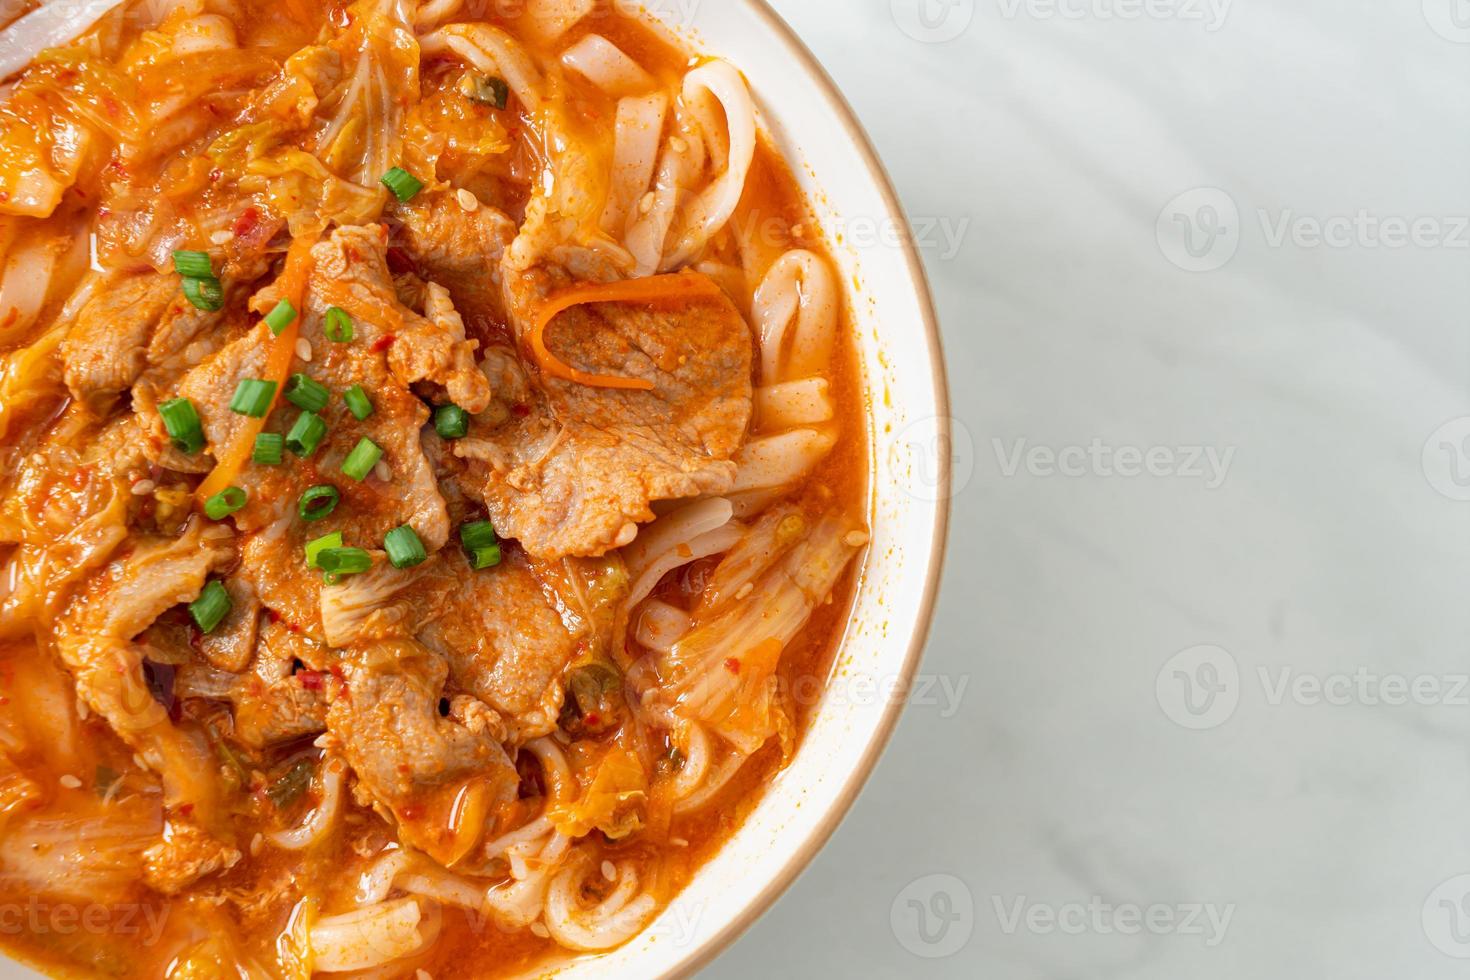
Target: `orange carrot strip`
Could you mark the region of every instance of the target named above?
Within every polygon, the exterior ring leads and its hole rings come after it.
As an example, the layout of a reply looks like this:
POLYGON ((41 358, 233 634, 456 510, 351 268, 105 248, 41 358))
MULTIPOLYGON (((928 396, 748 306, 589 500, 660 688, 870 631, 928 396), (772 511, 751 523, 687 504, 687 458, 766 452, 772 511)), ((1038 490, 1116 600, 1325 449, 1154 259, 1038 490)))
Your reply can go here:
MULTIPOLYGON (((289 247, 283 271, 276 283, 278 298, 288 300, 298 312, 296 318, 278 335, 267 341, 271 344, 262 380, 276 381, 276 396, 271 406, 272 410, 282 397, 295 353, 301 318, 305 315, 304 299, 310 267, 310 252, 318 237, 318 232, 305 234, 294 239, 289 247)), ((252 455, 256 438, 263 429, 269 416, 269 411, 264 418, 245 417, 233 443, 218 452, 216 467, 196 490, 196 500, 201 503, 230 486, 252 455)))
POLYGON ((717 298, 722 295, 719 286, 708 277, 698 273, 685 272, 606 283, 580 283, 561 291, 545 300, 538 311, 530 341, 536 360, 544 372, 552 376, 594 387, 631 390, 653 390, 654 384, 643 379, 591 374, 576 369, 557 358, 546 345, 544 335, 547 328, 558 315, 577 306, 595 303, 627 303, 652 304, 717 298))

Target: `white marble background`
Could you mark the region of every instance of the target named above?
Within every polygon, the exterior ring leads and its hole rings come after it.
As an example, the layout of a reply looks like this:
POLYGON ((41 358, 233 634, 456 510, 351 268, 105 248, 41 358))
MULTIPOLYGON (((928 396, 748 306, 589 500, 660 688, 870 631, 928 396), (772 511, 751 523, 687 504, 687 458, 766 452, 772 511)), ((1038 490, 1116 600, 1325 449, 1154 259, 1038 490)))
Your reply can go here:
POLYGON ((776 0, 851 99, 890 167, 912 221, 924 231, 954 385, 962 470, 944 598, 924 669, 938 683, 912 706, 868 789, 836 837, 789 894, 705 975, 1044 978, 1436 980, 1470 971, 1470 817, 1470 603, 1470 457, 1470 2, 1459 0, 1224 0, 776 0))

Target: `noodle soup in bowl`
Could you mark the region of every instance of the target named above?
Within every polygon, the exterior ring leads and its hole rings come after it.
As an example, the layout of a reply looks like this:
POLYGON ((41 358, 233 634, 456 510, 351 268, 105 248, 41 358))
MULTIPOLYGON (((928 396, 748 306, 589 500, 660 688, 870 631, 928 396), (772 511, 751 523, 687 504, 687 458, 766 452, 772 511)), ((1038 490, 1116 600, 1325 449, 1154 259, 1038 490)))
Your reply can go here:
POLYGON ((28 915, 0 944, 52 975, 140 977, 680 977, 705 964, 765 911, 829 838, 876 763, 912 684, 937 592, 951 489, 948 402, 933 306, 897 200, 859 124, 812 56, 762 0, 463 0, 342 2, 325 11, 267 0, 92 0, 6 12, 0 38, 0 472, 0 556, 0 907, 28 915), (80 936, 54 919, 80 909, 103 925, 80 936), (861 227, 894 229, 877 244, 843 236, 861 227))
POLYGON ((766 787, 736 830, 651 926, 629 943, 609 953, 566 963, 558 978, 686 976, 712 960, 768 910, 817 854, 850 808, 889 739, 916 673, 933 612, 945 548, 953 460, 947 382, 929 288, 896 194, 866 134, 830 78, 792 30, 761 0, 649 4, 646 12, 692 49, 727 59, 745 74, 755 98, 762 130, 790 162, 848 291, 849 310, 866 388, 872 545, 865 555, 850 616, 829 669, 794 684, 794 693, 813 710, 795 757, 766 787), (860 225, 901 230, 886 244, 844 243, 836 230, 860 225))

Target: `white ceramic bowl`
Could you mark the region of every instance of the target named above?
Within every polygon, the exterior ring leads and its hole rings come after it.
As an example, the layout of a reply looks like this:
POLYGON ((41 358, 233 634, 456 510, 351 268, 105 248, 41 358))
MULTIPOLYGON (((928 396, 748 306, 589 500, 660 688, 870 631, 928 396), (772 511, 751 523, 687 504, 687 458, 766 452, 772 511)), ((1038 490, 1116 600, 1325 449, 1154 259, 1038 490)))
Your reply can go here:
MULTIPOLYGON (((821 66, 763 0, 651 0, 647 11, 694 50, 726 58, 745 72, 760 106, 763 127, 784 151, 823 226, 851 298, 868 391, 873 541, 862 575, 853 615, 837 657, 833 677, 793 762, 775 778, 744 825, 646 932, 610 955, 574 960, 557 973, 558 978, 643 978, 684 976, 715 957, 779 897, 832 834, 875 765, 898 718, 928 631, 942 565, 949 500, 949 406, 937 327, 924 274, 892 187, 861 127, 821 66)), ((17 964, 0 962, 0 977, 35 976, 17 964)))
POLYGON ((728 59, 745 73, 758 102, 763 127, 784 152, 818 215, 849 290, 868 390, 873 541, 831 682, 793 762, 775 778, 742 828, 647 931, 617 952, 564 967, 557 977, 682 977, 709 961, 754 922, 796 878, 834 831, 872 770, 897 721, 929 628, 944 552, 950 484, 949 405, 937 327, 924 273, 895 194, 861 126, 818 62, 764 0, 653 0, 647 12, 696 51, 728 59))

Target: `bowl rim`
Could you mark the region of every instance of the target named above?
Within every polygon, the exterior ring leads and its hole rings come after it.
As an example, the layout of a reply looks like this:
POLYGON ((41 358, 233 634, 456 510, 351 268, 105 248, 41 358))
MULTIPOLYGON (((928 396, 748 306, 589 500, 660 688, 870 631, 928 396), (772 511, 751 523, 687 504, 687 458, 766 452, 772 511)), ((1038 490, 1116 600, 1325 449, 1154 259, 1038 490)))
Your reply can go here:
MULTIPOLYGON (((874 183, 894 223, 921 315, 924 341, 929 358, 937 414, 936 429, 940 447, 952 444, 951 403, 942 342, 931 286, 891 178, 862 123, 824 66, 767 0, 737 0, 775 36, 799 68, 815 85, 817 92, 857 148, 859 161, 874 183)), ((680 960, 661 974, 659 980, 681 980, 706 966, 738 940, 786 892, 826 844, 851 809, 892 738, 907 699, 898 697, 889 699, 858 764, 846 776, 833 805, 790 858, 745 908, 711 937, 690 949, 680 960)), ((937 500, 917 621, 899 673, 898 691, 908 691, 911 685, 931 633, 947 549, 953 490, 950 456, 940 454, 940 485, 944 489, 937 500)))

